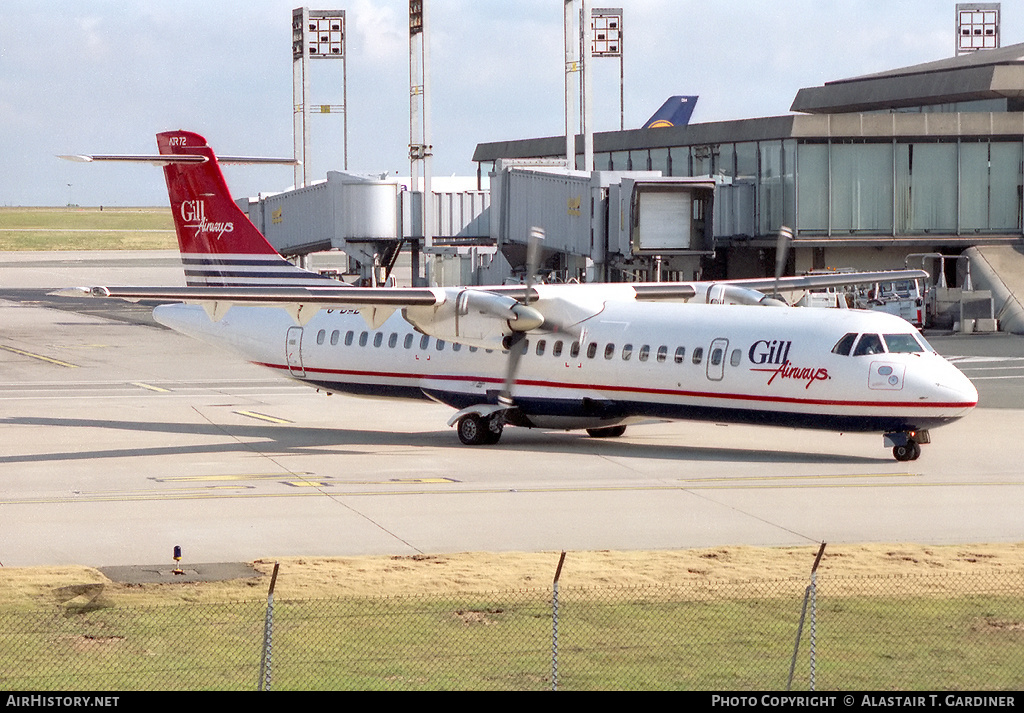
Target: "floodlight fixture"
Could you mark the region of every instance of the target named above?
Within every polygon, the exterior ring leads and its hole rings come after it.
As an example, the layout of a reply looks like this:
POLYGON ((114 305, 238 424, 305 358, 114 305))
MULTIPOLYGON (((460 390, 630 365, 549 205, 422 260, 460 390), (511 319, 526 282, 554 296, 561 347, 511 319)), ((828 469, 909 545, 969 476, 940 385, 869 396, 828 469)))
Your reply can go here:
POLYGON ((1001 3, 962 3, 956 5, 956 55, 987 49, 994 49, 1000 47, 1000 27, 1001 3))

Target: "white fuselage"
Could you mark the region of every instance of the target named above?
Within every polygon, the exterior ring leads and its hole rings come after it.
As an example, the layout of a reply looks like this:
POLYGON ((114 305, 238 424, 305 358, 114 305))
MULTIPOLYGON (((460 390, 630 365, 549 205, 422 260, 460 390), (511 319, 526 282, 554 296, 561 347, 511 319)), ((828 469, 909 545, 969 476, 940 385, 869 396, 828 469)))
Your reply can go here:
MULTIPOLYGON (((898 317, 872 312, 607 300, 583 325, 580 337, 547 333, 530 334, 511 394, 527 425, 548 428, 594 428, 645 418, 692 419, 791 426, 840 431, 896 432, 930 428, 963 417, 978 401, 972 382, 929 347, 911 325, 898 317), (875 353, 855 355, 852 341, 846 355, 832 351, 845 335, 877 335, 882 347, 875 353), (921 347, 906 352, 907 334, 921 347)), ((282 308, 233 306, 220 321, 211 321, 200 306, 175 304, 156 308, 156 320, 178 331, 236 351, 250 361, 328 391, 380 397, 429 397, 459 409, 495 401, 503 387, 509 360, 508 352, 458 345, 421 334, 397 312, 373 330, 356 310, 322 310, 302 328, 282 308)))

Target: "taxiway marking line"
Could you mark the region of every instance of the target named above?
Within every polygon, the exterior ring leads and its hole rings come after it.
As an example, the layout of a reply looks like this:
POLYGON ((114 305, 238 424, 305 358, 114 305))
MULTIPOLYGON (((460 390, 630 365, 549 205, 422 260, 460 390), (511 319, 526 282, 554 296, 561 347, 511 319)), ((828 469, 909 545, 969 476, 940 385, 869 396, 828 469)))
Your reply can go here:
POLYGON ((255 419, 278 424, 290 424, 294 422, 288 420, 279 418, 256 412, 239 410, 232 413, 255 419))
POLYGON ((303 478, 310 476, 309 481, 330 481, 335 485, 343 486, 360 485, 384 485, 397 484, 402 485, 458 483, 456 479, 441 477, 403 478, 372 480, 339 480, 331 476, 320 476, 315 473, 306 471, 276 474, 272 473, 232 474, 201 476, 157 477, 150 477, 155 482, 173 483, 178 482, 234 481, 255 480, 292 481, 297 478, 303 478))
MULTIPOLYGON (((333 490, 330 497, 336 499, 347 497, 430 495, 538 494, 546 493, 619 492, 718 490, 755 490, 774 489, 864 487, 886 488, 909 487, 954 487, 1011 486, 1024 487, 1024 482, 962 482, 873 483, 843 484, 775 484, 730 486, 726 485, 690 486, 652 486, 537 488, 507 488, 443 490, 357 491, 349 492, 333 490)), ((0 500, 0 505, 53 504, 64 504, 78 502, 90 502, 160 501, 239 498, 244 499, 311 497, 327 497, 324 493, 296 489, 290 492, 270 493, 247 492, 219 493, 212 490, 186 493, 164 492, 140 493, 128 495, 89 495, 31 498, 16 500, 0 500)), ((223 485, 224 490, 233 489, 223 485)))
POLYGON ((67 368, 79 368, 78 365, 72 364, 67 362, 37 354, 5 345, 0 345, 0 349, 13 353, 50 363, 67 368))
POLYGON ((761 476, 740 476, 732 477, 710 478, 681 479, 677 482, 686 483, 728 482, 745 481, 776 481, 818 479, 876 478, 895 477, 905 478, 910 477, 922 477, 920 473, 865 473, 861 474, 815 474, 793 475, 761 476))
MULTIPOLYGON (((262 473, 240 474, 209 475, 203 476, 178 476, 162 478, 155 477, 149 478, 156 482, 194 482, 217 481, 254 480, 279 480, 314 475, 312 472, 290 472, 286 473, 262 473)), ((331 479, 328 476, 324 479, 331 479)))
POLYGON ((172 390, 155 386, 141 382, 129 382, 134 386, 135 386, 152 391, 162 393, 170 393, 172 390))

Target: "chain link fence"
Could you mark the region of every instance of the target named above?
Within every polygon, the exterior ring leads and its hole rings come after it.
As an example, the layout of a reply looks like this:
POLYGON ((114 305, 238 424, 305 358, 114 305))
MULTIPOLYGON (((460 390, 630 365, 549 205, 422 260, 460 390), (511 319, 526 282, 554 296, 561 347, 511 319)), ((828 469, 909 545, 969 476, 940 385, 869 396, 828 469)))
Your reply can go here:
POLYGON ((145 608, 99 606, 55 608, 51 613, 0 613, 0 690, 399 690, 422 689, 524 690, 665 689, 737 690, 832 689, 861 690, 1024 689, 1024 571, 998 571, 987 574, 874 578, 817 576, 814 609, 804 609, 808 579, 697 583, 677 586, 540 589, 467 595, 315 600, 283 600, 145 608))

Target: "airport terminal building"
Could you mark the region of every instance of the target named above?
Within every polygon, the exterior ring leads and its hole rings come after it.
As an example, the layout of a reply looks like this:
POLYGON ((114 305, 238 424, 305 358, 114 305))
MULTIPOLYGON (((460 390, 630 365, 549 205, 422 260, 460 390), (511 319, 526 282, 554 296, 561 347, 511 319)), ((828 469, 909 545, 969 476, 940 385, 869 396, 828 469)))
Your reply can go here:
MULTIPOLYGON (((799 90, 792 104, 792 115, 594 134, 595 171, 660 171, 665 176, 715 178, 713 257, 704 257, 703 277, 718 278, 772 274, 777 231, 785 224, 794 230, 793 272, 832 267, 901 268, 910 254, 935 252, 954 256, 970 246, 1018 244, 1022 237, 1022 162, 1024 158, 1024 43, 799 90)), ((473 157, 482 176, 508 161, 565 157, 565 138, 558 136, 479 144, 473 157)), ((582 167, 582 139, 578 137, 577 169, 582 167)))

